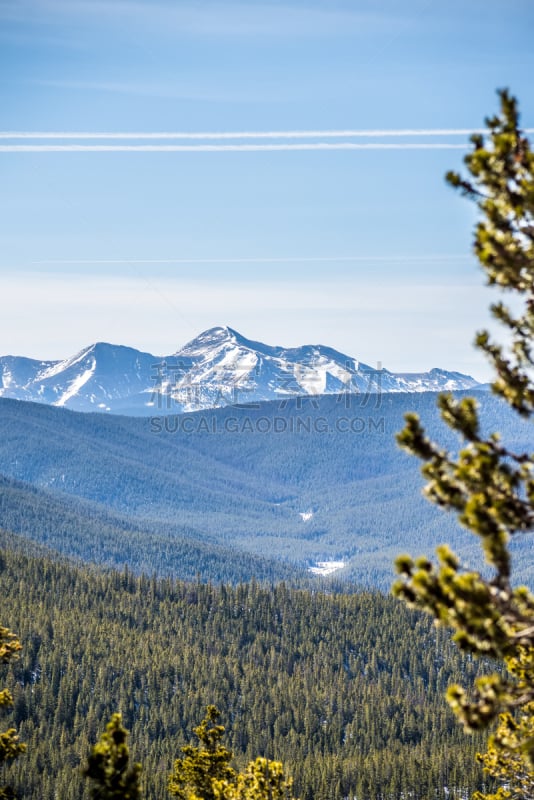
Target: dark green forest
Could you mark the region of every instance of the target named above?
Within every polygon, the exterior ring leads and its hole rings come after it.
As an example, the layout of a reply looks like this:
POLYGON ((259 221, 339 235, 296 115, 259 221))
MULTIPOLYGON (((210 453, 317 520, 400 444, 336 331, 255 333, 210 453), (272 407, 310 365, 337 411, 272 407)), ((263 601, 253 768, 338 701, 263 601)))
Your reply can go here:
MULTIPOLYGON (((353 436, 335 430, 338 421, 351 415, 344 398, 321 398, 315 403, 264 404, 258 409, 221 409, 213 413, 221 434, 198 426, 192 433, 169 428, 151 429, 151 420, 87 415, 17 401, 0 401, 0 520, 2 557, 0 573, 4 600, 1 623, 16 631, 23 645, 21 659, 4 668, 3 683, 13 691, 15 706, 5 725, 15 725, 29 749, 10 767, 8 779, 28 798, 80 800, 88 795, 81 774, 89 752, 113 713, 119 711, 130 733, 132 759, 143 763, 143 792, 148 800, 163 800, 171 766, 211 702, 219 707, 238 769, 259 755, 283 761, 300 800, 465 798, 474 789, 488 789, 474 755, 485 748, 482 737, 465 737, 442 698, 449 683, 468 683, 491 666, 463 656, 429 620, 375 589, 389 587, 394 556, 409 547, 430 550, 439 540, 460 541, 459 530, 449 516, 429 507, 419 495, 418 467, 397 449, 389 434, 399 427, 409 401, 433 429, 437 424, 434 395, 380 397, 380 407, 354 410, 356 415, 385 420, 383 430, 369 427, 353 436), (276 435, 273 420, 327 420, 330 432, 300 430, 276 435), (331 578, 317 578, 306 571, 311 562, 331 558, 346 558, 349 566, 331 578), (239 432, 223 430, 229 418, 241 420, 239 432), (271 432, 258 434, 259 420, 270 420, 271 432), (313 510, 311 521, 304 525, 299 512, 313 510)), ((528 434, 493 397, 479 396, 484 426, 502 431, 520 447, 528 434)), ((528 560, 520 557, 529 543, 519 539, 514 556, 525 581, 532 577, 528 560)), ((469 542, 461 552, 467 558, 475 547, 469 542)))
POLYGON ((244 552, 236 547, 219 543, 212 537, 202 537, 193 529, 185 529, 179 525, 136 521, 91 502, 45 490, 0 475, 0 526, 81 561, 122 567, 128 564, 135 572, 151 574, 156 571, 161 575, 176 575, 184 579, 235 583, 248 580, 252 575, 261 581, 304 579, 305 571, 276 559, 244 552))
POLYGON ((443 631, 436 630, 428 619, 379 592, 331 593, 291 588, 285 583, 264 587, 255 582, 232 586, 134 576, 131 572, 103 571, 46 555, 16 536, 3 533, 0 569, 3 620, 18 634, 23 645, 21 658, 3 669, 2 684, 11 687, 16 705, 4 722, 16 725, 29 750, 9 768, 9 779, 28 798, 43 800, 86 797, 81 772, 90 749, 113 712, 120 711, 129 730, 132 757, 143 764, 145 797, 164 799, 167 776, 182 744, 192 740, 191 729, 198 723, 208 702, 219 706, 237 766, 259 755, 282 760, 295 779, 295 795, 305 800, 339 800, 350 795, 360 798, 459 798, 482 785, 482 773, 473 756, 483 743, 476 737, 466 738, 442 700, 446 685, 460 678, 470 682, 483 666, 460 655, 443 631))

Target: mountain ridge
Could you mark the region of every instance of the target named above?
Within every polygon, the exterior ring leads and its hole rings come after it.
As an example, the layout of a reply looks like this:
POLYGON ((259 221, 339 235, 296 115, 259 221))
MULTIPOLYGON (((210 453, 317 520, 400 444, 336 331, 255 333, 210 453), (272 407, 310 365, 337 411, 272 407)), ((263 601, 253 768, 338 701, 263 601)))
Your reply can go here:
POLYGON ((270 345, 247 338, 229 326, 217 326, 204 331, 168 356, 159 357, 130 347, 100 341, 86 347, 68 358, 48 361, 8 355, 0 357, 0 397, 43 403, 79 411, 99 411, 136 416, 151 416, 156 412, 177 413, 301 396, 315 396, 325 394, 364 394, 479 389, 482 385, 470 376, 436 367, 427 372, 411 373, 395 373, 385 369, 373 368, 358 359, 321 344, 311 344, 290 348, 270 345))

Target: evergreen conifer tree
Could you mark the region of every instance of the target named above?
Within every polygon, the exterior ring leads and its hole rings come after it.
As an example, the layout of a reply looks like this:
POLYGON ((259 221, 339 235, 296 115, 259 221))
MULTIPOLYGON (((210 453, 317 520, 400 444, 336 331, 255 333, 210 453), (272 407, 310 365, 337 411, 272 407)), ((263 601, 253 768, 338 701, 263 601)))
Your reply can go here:
POLYGON ((181 748, 185 757, 176 760, 168 785, 170 794, 180 800, 294 800, 291 790, 293 781, 284 774, 283 764, 260 757, 249 763, 243 772, 238 772, 230 764, 233 753, 222 744, 225 727, 216 723, 221 714, 215 706, 211 705, 207 707, 205 719, 193 730, 199 741, 199 746, 187 745, 181 748))
MULTIPOLYGON (((0 766, 2 770, 2 778, 4 778, 6 765, 15 759, 26 750, 26 745, 20 742, 15 728, 11 728, 0 734, 0 766)), ((22 647, 16 635, 7 628, 0 627, 0 664, 7 664, 17 656, 22 647)), ((8 708, 13 706, 13 699, 9 689, 2 689, 0 693, 0 707, 8 708)), ((17 795, 12 786, 5 784, 0 787, 0 798, 16 798, 17 795)))
POLYGON ((221 742, 225 730, 223 726, 216 723, 221 714, 215 706, 211 705, 206 708, 206 716, 198 726, 193 731, 199 741, 199 746, 186 745, 181 748, 184 756, 175 761, 173 772, 170 776, 168 786, 170 794, 180 800, 217 800, 213 782, 235 783, 236 777, 236 771, 229 765, 233 754, 221 742))
MULTIPOLYGON (((429 440, 416 414, 406 415, 406 428, 397 436, 401 446, 424 461, 425 494, 435 504, 456 513, 461 524, 478 537, 491 574, 462 568, 459 558, 446 546, 439 547, 437 566, 426 558, 401 557, 396 561, 400 577, 393 590, 410 605, 432 613, 438 624, 453 627, 455 640, 462 649, 477 656, 492 657, 502 669, 477 680, 472 692, 455 685, 448 689, 448 700, 467 730, 482 729, 502 714, 499 728, 490 741, 488 753, 481 757, 487 771, 502 781, 501 796, 526 797, 523 787, 531 785, 534 773, 534 594, 513 584, 510 538, 532 532, 534 525, 534 456, 530 453, 518 453, 502 443, 497 433, 482 433, 476 401, 471 398, 455 399, 448 393, 438 398, 443 421, 463 438, 463 446, 456 456, 429 440)), ((534 153, 520 129, 516 101, 505 89, 500 94, 500 114, 487 120, 488 133, 472 136, 472 150, 465 158, 469 179, 452 172, 447 175, 448 182, 476 204, 481 215, 475 231, 474 250, 490 284, 512 295, 511 306, 499 301, 491 306, 492 315, 506 328, 506 345, 497 344, 486 330, 477 334, 476 345, 487 355, 496 373, 491 389, 522 417, 530 420, 534 411, 534 153)))
POLYGON ((122 725, 121 714, 115 713, 107 725, 106 730, 92 749, 84 775, 92 781, 91 797, 95 800, 141 800, 140 782, 141 766, 136 763, 130 766, 130 759, 128 747, 126 742, 128 733, 122 725))

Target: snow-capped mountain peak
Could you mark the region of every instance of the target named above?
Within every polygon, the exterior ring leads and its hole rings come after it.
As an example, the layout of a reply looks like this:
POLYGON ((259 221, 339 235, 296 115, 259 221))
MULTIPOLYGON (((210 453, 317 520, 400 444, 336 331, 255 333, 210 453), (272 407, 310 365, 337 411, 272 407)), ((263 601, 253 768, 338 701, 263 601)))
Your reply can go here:
POLYGON ((325 394, 344 394, 456 390, 481 386, 469 376, 436 368, 426 373, 395 374, 384 369, 374 369, 357 359, 320 344, 289 348, 269 345, 248 339, 227 325, 207 329, 168 357, 159 357, 125 346, 99 342, 86 347, 70 358, 47 362, 10 356, 0 357, 0 396, 46 403, 84 411, 99 410, 130 414, 177 413, 232 404, 255 403, 259 401, 325 394))
POLYGON ((235 338, 236 333, 230 328, 226 326, 219 326, 208 329, 191 340, 178 350, 174 355, 180 355, 188 353, 195 354, 200 352, 220 345, 235 338))

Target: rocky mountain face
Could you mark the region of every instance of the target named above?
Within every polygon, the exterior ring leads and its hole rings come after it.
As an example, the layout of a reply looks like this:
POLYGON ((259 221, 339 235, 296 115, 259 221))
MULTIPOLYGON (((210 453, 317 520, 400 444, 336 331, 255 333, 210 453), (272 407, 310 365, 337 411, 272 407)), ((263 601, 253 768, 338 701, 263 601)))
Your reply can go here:
POLYGON ((457 390, 481 387, 471 376, 436 368, 424 373, 396 373, 372 367, 324 345, 306 345, 295 348, 275 347, 249 340, 230 327, 214 327, 204 332, 171 355, 159 357, 124 346, 101 343, 91 345, 72 357, 61 361, 42 361, 13 356, 0 357, 0 397, 38 402, 80 411, 101 411, 134 415, 152 415, 156 413, 180 413, 237 404, 242 405, 261 401, 328 394, 363 394, 457 390))

